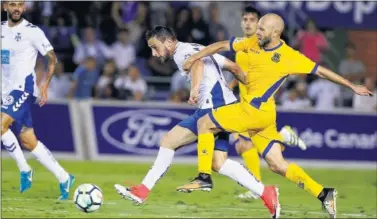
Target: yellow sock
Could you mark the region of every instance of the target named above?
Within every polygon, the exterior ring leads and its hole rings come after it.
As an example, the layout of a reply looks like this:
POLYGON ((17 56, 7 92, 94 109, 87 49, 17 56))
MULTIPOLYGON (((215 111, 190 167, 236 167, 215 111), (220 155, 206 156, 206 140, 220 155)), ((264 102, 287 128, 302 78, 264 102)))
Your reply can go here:
POLYGON ((306 174, 304 170, 295 164, 291 163, 288 167, 287 173, 286 174, 286 178, 294 182, 300 186, 298 187, 300 187, 307 191, 311 194, 317 198, 323 189, 323 186, 319 184, 315 181, 308 175, 306 174))
POLYGON ((198 169, 200 173, 204 173, 211 174, 212 172, 212 162, 214 151, 215 142, 214 135, 211 133, 207 133, 205 134, 199 134, 198 137, 198 169))
POLYGON ((242 153, 242 157, 249 171, 260 181, 261 181, 261 174, 260 163, 260 159, 256 148, 254 147, 242 153))

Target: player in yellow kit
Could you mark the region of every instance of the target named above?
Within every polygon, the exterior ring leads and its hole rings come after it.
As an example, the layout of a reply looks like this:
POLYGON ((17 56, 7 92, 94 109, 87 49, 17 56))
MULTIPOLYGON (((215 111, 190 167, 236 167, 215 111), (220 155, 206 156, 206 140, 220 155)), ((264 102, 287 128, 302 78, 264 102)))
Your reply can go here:
POLYGON ((214 146, 214 134, 221 130, 229 132, 241 133, 247 131, 253 143, 262 154, 270 169, 297 184, 321 201, 323 206, 332 218, 336 218, 336 190, 332 188, 325 188, 306 174, 304 170, 294 163, 288 163, 283 157, 281 149, 282 145, 281 138, 276 129, 276 108, 273 96, 285 80, 289 74, 314 74, 349 88, 359 95, 373 95, 365 86, 357 86, 335 73, 315 63, 283 42, 280 37, 284 29, 284 23, 281 17, 275 14, 267 14, 260 19, 257 32, 258 42, 253 42, 244 38, 234 38, 230 41, 219 42, 209 46, 187 59, 184 68, 188 70, 195 61, 203 57, 222 51, 230 50, 247 52, 248 57, 246 94, 242 98, 242 102, 221 107, 202 117, 198 122, 198 162, 199 176, 192 182, 183 186, 193 191, 198 190, 204 185, 208 186, 208 182, 211 178, 211 169, 214 146))
MULTIPOLYGON (((243 133, 235 133, 236 141, 236 151, 243 159, 249 171, 259 180, 261 180, 261 171, 260 160, 257 148, 253 146, 253 145, 247 132, 243 133)), ((245 39, 250 43, 257 42, 257 38, 256 33, 258 24, 261 14, 257 9, 251 6, 247 6, 242 10, 241 26, 245 39)), ((298 147, 305 151, 306 145, 294 132, 289 126, 284 126, 279 132, 284 138, 286 145, 294 147, 298 147)), ((236 62, 244 72, 247 72, 248 60, 248 55, 243 51, 238 51, 235 55, 236 62)), ((220 161, 225 160, 227 156, 226 152, 219 151, 215 151, 214 155, 213 170, 217 170, 222 166, 220 161)), ((236 79, 228 85, 232 88, 239 86, 240 96, 246 95, 246 86, 239 82, 236 79)), ((258 197, 250 191, 244 193, 236 196, 240 198, 252 198, 257 199, 258 197)), ((264 151, 260 151, 261 154, 264 151)))

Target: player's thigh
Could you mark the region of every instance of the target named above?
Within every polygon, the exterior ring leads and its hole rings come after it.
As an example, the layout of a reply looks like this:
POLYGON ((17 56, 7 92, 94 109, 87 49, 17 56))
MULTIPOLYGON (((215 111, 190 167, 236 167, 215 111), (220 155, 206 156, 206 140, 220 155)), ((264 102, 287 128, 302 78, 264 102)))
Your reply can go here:
POLYGON ((217 172, 219 172, 219 171, 227 159, 228 157, 228 153, 224 151, 216 150, 215 149, 212 164, 212 169, 217 172))
POLYGON ((29 93, 17 90, 12 90, 7 96, 2 99, 1 111, 2 127, 2 132, 7 130, 11 124, 15 121, 16 121, 22 124, 25 116, 27 112, 30 112, 30 108, 32 100, 32 96, 29 93))
POLYGON ((32 151, 37 145, 38 141, 33 128, 28 127, 24 126, 23 126, 19 135, 19 140, 23 147, 24 147, 30 151, 32 151))
POLYGON ((281 143, 279 147, 281 152, 284 148, 283 144, 283 140, 281 136, 277 131, 276 124, 274 123, 261 130, 257 131, 249 131, 249 134, 254 145, 255 146, 262 157, 265 158, 266 156, 269 152, 274 144, 275 143, 281 143))
POLYGON ((1 134, 5 133, 9 128, 14 121, 14 119, 9 115, 5 113, 1 112, 1 134))
POLYGON ((236 133, 246 132, 250 127, 250 123, 248 119, 248 115, 245 113, 241 107, 240 103, 235 103, 237 104, 232 104, 220 107, 214 110, 210 113, 208 114, 210 119, 217 129, 219 129, 227 132, 236 133))
POLYGON ((190 130, 186 128, 177 125, 171 129, 166 135, 162 137, 160 144, 160 147, 168 148, 174 150, 180 147, 193 142, 197 139, 197 136, 190 130))

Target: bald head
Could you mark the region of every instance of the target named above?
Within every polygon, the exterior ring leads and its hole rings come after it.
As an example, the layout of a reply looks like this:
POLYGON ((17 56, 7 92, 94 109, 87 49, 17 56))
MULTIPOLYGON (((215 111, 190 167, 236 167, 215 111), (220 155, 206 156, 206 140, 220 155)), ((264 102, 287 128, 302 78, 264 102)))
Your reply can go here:
POLYGON ((265 24, 266 25, 272 29, 272 31, 277 31, 281 34, 283 32, 284 28, 284 22, 282 18, 278 15, 273 13, 269 13, 265 15, 260 19, 260 22, 264 22, 265 24))
POLYGON ((259 40, 259 44, 261 47, 265 47, 272 42, 274 42, 272 43, 280 42, 280 37, 284 29, 284 22, 282 18, 278 15, 273 13, 268 13, 261 18, 258 23, 258 28, 257 35, 259 40))

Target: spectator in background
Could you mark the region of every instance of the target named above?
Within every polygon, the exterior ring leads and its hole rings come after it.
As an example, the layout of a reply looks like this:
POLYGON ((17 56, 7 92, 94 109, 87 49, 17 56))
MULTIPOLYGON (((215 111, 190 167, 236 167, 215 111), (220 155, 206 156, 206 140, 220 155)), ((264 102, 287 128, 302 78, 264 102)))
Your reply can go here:
POLYGON ((177 35, 177 39, 180 41, 185 42, 193 42, 192 39, 191 34, 192 26, 191 15, 191 11, 187 8, 183 8, 179 10, 177 14, 174 29, 177 35))
POLYGON ((92 27, 88 27, 84 29, 84 33, 83 34, 84 36, 81 42, 76 42, 74 43, 75 47, 73 58, 74 63, 78 65, 82 63, 84 61, 89 57, 94 57, 95 60, 97 65, 103 65, 106 59, 108 59, 112 57, 111 51, 107 46, 105 43, 98 39, 97 39, 95 31, 92 27))
POLYGON ((59 52, 70 52, 72 48, 71 36, 76 32, 76 28, 73 26, 67 26, 63 17, 61 16, 57 18, 57 25, 56 27, 52 27, 51 30, 53 32, 52 37, 52 42, 54 46, 54 49, 59 52))
POLYGON ((123 70, 127 68, 135 61, 136 57, 136 53, 135 48, 133 44, 129 43, 129 31, 127 28, 123 28, 118 31, 117 39, 118 38, 117 42, 114 43, 111 48, 111 52, 112 52, 115 63, 118 70, 123 70))
POLYGON ((316 24, 313 20, 309 20, 307 21, 305 30, 302 30, 297 33, 295 43, 295 47, 298 47, 299 51, 313 61, 319 63, 322 61, 321 54, 323 52, 328 48, 328 44, 325 35, 317 29, 316 24))
POLYGON ((209 15, 210 13, 209 22, 209 32, 211 40, 211 43, 215 42, 222 41, 229 39, 228 33, 225 27, 220 21, 220 15, 217 3, 215 2, 211 2, 209 8, 209 15))
POLYGON ((119 28, 127 28, 131 30, 130 41, 134 42, 138 41, 145 29, 149 28, 149 21, 150 17, 149 13, 148 4, 147 2, 137 2, 131 1, 129 2, 114 2, 112 5, 112 17, 115 22, 119 28))
POLYGON ((178 90, 185 89, 189 90, 190 89, 190 85, 186 77, 183 75, 182 74, 180 70, 177 70, 173 75, 171 79, 170 89, 171 93, 174 93, 178 91, 178 90))
MULTIPOLYGON (((346 48, 346 52, 345 59, 344 59, 340 62, 339 69, 339 74, 340 74, 344 77, 349 80, 353 83, 361 83, 361 81, 366 75, 365 69, 365 65, 359 60, 357 60, 356 55, 356 47, 355 45, 351 43, 347 43, 346 48)), ((353 93, 350 89, 346 88, 342 88, 342 92, 343 106, 350 107, 352 106, 353 93)))
POLYGON ((128 71, 128 75, 127 75, 124 70, 123 72, 115 81, 114 85, 120 95, 121 98, 124 98, 136 101, 140 101, 144 99, 143 98, 147 91, 147 84, 144 79, 141 78, 139 69, 138 68, 134 66, 130 66, 129 70, 128 71))
POLYGON ((315 102, 315 108, 318 110, 332 110, 337 106, 339 106, 339 104, 341 97, 340 87, 336 84, 325 79, 319 78, 313 82, 309 85, 308 92, 309 97, 315 102))
POLYGON ((285 97, 282 102, 282 106, 280 106, 284 109, 306 109, 311 107, 311 102, 309 98, 307 96, 306 87, 306 83, 304 82, 297 82, 295 88, 288 91, 287 90, 288 94, 286 99, 285 97))
POLYGON ((210 41, 210 38, 208 28, 209 30, 208 24, 204 21, 202 12, 200 7, 193 7, 192 10, 192 23, 191 36, 193 40, 194 43, 197 43, 203 45, 208 45, 210 41))
POLYGON ((104 66, 103 69, 102 75, 99 78, 96 85, 95 92, 95 97, 97 98, 101 98, 105 99, 111 97, 113 92, 112 91, 111 84, 112 86, 114 76, 116 72, 116 66, 114 62, 112 61, 107 61, 104 66))
POLYGON ((376 112, 377 110, 377 92, 376 81, 369 77, 367 78, 365 78, 364 84, 370 91, 374 92, 374 96, 364 96, 354 95, 353 98, 353 109, 358 110, 356 111, 376 112))
POLYGON ((69 75, 65 73, 63 64, 60 60, 56 65, 55 72, 51 80, 50 85, 48 89, 48 98, 51 99, 61 99, 65 98, 68 94, 71 83, 69 75))
POLYGON ((70 90, 68 96, 70 98, 84 99, 91 98, 92 96, 92 91, 96 83, 99 76, 99 69, 97 65, 96 60, 94 57, 87 57, 84 63, 79 66, 75 71, 73 74, 72 79, 70 90))

